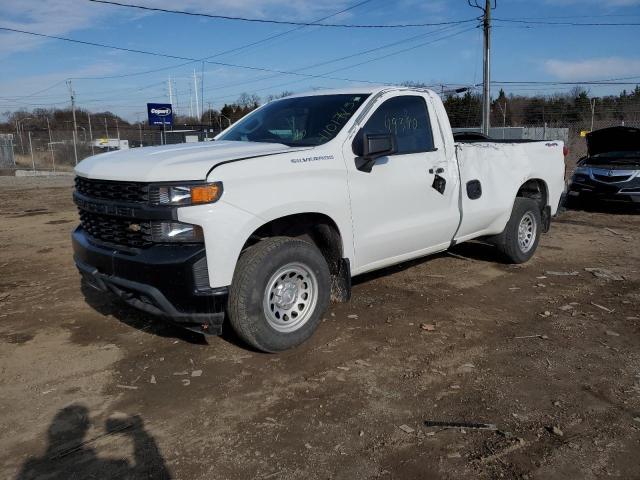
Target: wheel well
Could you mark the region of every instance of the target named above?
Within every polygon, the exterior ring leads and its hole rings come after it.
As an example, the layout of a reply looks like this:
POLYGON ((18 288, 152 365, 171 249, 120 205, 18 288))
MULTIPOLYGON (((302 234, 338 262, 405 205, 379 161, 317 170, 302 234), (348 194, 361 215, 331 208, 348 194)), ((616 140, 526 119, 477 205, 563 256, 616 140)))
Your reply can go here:
POLYGON ((531 179, 524 183, 520 188, 516 196, 518 197, 529 198, 536 201, 539 205, 542 221, 542 231, 545 233, 549 231, 551 219, 551 210, 548 204, 548 191, 545 181, 538 179, 531 179))
POLYGON ((250 246, 265 238, 277 236, 285 236, 303 239, 315 245, 320 251, 326 260, 332 275, 339 275, 341 268, 341 261, 343 257, 343 248, 342 239, 338 228, 334 221, 326 215, 318 213, 302 213, 283 217, 270 221, 253 232, 243 247, 243 251, 250 246))
POLYGON ((537 179, 531 179, 523 184, 518 191, 516 196, 519 197, 529 198, 535 200, 540 206, 540 210, 543 211, 548 203, 548 192, 546 184, 543 180, 537 179))

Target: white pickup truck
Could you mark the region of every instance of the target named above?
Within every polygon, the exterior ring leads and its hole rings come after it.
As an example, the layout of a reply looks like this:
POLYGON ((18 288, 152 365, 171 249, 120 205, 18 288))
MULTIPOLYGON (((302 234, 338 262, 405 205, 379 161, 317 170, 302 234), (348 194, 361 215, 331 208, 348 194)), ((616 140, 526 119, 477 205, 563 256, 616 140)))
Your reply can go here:
POLYGON ((312 336, 331 300, 348 301, 353 276, 445 250, 460 242, 481 238, 497 245, 508 262, 521 263, 532 257, 542 232, 547 231, 565 186, 562 141, 523 142, 483 140, 456 143, 441 99, 430 90, 390 87, 315 92, 276 100, 259 108, 217 136, 214 142, 154 147, 106 153, 87 158, 78 165, 74 197, 82 221, 73 234, 74 257, 77 267, 89 285, 115 294, 134 306, 203 333, 219 334, 226 318, 242 339, 259 350, 274 352, 294 347, 312 336))

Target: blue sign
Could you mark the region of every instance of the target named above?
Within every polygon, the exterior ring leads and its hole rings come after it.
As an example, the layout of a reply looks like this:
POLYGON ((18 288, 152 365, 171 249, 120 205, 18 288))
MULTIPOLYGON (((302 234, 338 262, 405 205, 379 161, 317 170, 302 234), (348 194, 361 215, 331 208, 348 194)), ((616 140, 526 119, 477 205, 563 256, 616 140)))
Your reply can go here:
POLYGON ((173 121, 173 117, 172 104, 147 103, 148 119, 149 125, 172 125, 173 121))

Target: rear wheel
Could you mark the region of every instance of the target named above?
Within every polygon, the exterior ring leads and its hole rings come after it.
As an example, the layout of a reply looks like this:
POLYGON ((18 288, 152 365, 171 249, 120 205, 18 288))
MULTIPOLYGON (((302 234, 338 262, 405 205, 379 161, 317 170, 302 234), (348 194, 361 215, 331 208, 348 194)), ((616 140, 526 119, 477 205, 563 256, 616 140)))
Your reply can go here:
POLYGON ((229 320, 237 334, 246 342, 257 349, 268 352, 282 351, 296 346, 308 339, 316 329, 329 303, 330 295, 330 275, 327 263, 318 249, 313 245, 302 240, 285 237, 274 237, 262 241, 248 248, 240 257, 232 283, 228 308, 229 320))
POLYGON ((536 250, 538 245, 542 227, 541 214, 539 204, 533 199, 517 197, 515 201, 511 216, 503 232, 498 237, 495 242, 497 246, 509 262, 518 264, 526 262, 532 257, 536 250))

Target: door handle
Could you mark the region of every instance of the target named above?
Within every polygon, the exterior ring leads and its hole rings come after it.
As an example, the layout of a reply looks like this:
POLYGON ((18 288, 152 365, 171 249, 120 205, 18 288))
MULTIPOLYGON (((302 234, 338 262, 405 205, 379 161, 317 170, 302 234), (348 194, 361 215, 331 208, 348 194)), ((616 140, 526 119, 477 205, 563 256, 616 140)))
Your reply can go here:
POLYGON ((436 169, 435 168, 435 173, 433 168, 429 169, 429 173, 432 174, 440 174, 444 173, 444 168, 440 167, 436 169))

